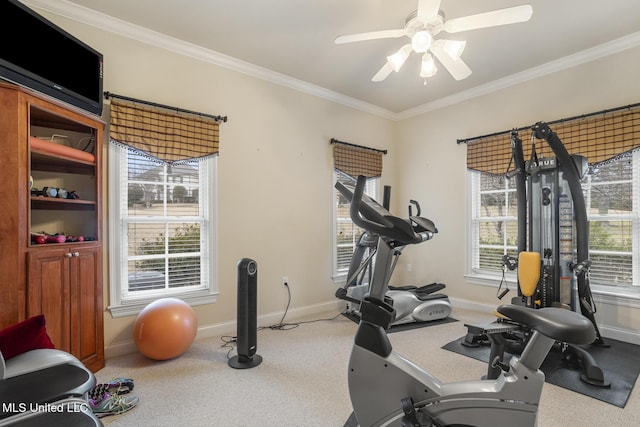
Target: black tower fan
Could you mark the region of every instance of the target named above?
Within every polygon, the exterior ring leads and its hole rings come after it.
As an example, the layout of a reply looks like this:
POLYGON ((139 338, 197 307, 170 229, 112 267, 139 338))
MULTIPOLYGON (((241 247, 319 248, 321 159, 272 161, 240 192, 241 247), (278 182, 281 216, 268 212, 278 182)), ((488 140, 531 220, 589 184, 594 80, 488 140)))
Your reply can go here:
POLYGON ((232 368, 241 369, 251 368, 259 365, 262 361, 262 357, 256 353, 257 345, 257 322, 256 318, 257 312, 257 264, 255 260, 244 258, 238 262, 237 269, 237 351, 237 355, 229 359, 228 363, 232 368))

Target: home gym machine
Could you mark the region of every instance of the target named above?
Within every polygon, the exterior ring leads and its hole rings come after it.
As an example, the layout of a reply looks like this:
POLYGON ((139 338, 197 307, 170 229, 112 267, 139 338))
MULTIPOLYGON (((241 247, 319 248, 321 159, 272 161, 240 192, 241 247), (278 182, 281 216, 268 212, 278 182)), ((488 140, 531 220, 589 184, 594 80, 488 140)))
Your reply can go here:
MULTIPOLYGON (((532 144, 530 160, 525 161, 521 141, 516 131, 511 132, 511 139, 513 171, 507 173, 507 177, 516 181, 518 229, 517 258, 506 255, 502 256, 504 268, 512 270, 519 269, 523 262, 538 264, 538 273, 523 280, 518 273, 518 296, 512 299, 512 303, 534 308, 557 307, 580 312, 591 321, 596 335, 593 345, 607 346, 598 329, 594 315, 596 311, 589 285, 589 271, 591 264, 588 251, 588 239, 589 235, 585 201, 580 182, 587 171, 588 161, 582 156, 569 154, 558 136, 543 121, 532 126, 532 144), (537 158, 534 138, 546 140, 556 157, 537 158)), ((487 378, 496 378, 504 351, 517 355, 528 337, 528 331, 515 325, 507 319, 499 319, 494 323, 479 325, 467 325, 469 332, 463 341, 463 345, 473 346, 487 339, 492 345, 487 378)), ((581 380, 594 386, 609 387, 610 383, 604 379, 604 374, 588 351, 580 347, 561 342, 557 344, 565 360, 583 366, 581 380)))
MULTIPOLYGON (((397 316, 391 326, 396 326, 411 323, 429 322, 444 319, 450 315, 452 308, 447 296, 437 292, 445 288, 445 284, 433 283, 425 286, 388 286, 387 295, 392 301, 397 316)), ((344 286, 338 289, 335 294, 337 298, 347 301, 348 305, 344 315, 357 322, 360 320, 360 307, 363 300, 370 290, 373 267, 376 261, 376 254, 379 236, 366 229, 360 236, 353 253, 347 275, 347 279, 344 286)), ((414 225, 432 236, 439 231, 431 220, 421 217, 421 208, 417 201, 411 200, 409 206, 409 221, 414 225), (418 211, 413 216, 413 206, 418 211)), ((393 248, 392 256, 393 260, 389 273, 390 278, 405 246, 399 245, 393 248)), ((337 182, 336 187, 347 200, 351 201, 353 194, 353 187, 337 182)), ((383 207, 388 211, 390 198, 390 187, 385 185, 383 207)))
POLYGON ((415 223, 393 216, 373 200, 363 195, 365 177, 360 176, 351 199, 350 216, 355 224, 379 236, 370 294, 363 299, 361 310, 362 314, 355 337, 348 368, 348 381, 350 398, 358 426, 468 426, 485 427, 506 426, 531 427, 536 425, 537 413, 545 375, 538 369, 556 341, 582 344, 592 342, 595 338, 594 328, 588 319, 576 312, 555 307, 536 309, 512 304, 498 306, 497 311, 503 315, 530 328, 532 333, 521 355, 515 356, 503 366, 497 378, 491 379, 442 383, 433 375, 394 351, 386 332, 395 315, 395 309, 387 302, 386 289, 392 264, 394 247, 418 244, 430 239, 433 234, 415 223))

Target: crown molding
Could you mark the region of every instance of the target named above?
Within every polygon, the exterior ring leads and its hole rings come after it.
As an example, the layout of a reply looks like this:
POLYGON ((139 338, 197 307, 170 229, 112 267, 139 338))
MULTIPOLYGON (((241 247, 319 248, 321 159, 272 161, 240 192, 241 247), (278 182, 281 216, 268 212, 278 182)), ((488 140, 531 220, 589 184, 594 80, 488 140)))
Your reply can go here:
POLYGON ((202 61, 328 100, 348 107, 395 121, 400 121, 456 104, 528 81, 599 59, 640 45, 640 31, 620 38, 509 76, 397 113, 295 78, 174 38, 115 18, 65 0, 21 0, 27 5, 110 32, 202 61))
POLYGON ((522 83, 596 60, 640 45, 640 31, 582 51, 541 65, 474 88, 451 95, 396 114, 396 120, 404 120, 415 116, 446 107, 522 83))
POLYGON ((225 68, 279 85, 318 97, 365 112, 391 120, 396 120, 396 113, 380 107, 274 71, 232 57, 224 54, 189 43, 107 15, 85 7, 63 0, 22 0, 25 4, 45 11, 131 39, 225 68))

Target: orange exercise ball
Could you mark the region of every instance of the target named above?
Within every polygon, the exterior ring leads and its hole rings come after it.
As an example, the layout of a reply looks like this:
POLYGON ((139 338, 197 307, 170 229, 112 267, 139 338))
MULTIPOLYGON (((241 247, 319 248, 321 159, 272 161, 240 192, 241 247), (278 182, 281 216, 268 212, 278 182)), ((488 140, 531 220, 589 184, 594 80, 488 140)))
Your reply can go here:
POLYGON ((166 360, 174 358, 185 352, 190 346, 195 338, 197 331, 197 320, 194 310, 185 302, 176 298, 162 298, 150 303, 139 313, 134 326, 134 340, 139 351, 147 357, 156 360, 166 360))

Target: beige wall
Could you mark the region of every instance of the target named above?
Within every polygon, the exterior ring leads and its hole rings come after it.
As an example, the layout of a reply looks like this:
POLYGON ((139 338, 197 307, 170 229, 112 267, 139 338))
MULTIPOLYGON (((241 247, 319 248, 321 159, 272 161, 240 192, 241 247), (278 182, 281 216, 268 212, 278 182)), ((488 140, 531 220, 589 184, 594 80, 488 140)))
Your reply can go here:
MULTIPOLYGON (((428 283, 439 281, 447 284, 447 293, 460 304, 495 306, 498 302, 495 288, 471 284, 465 279, 467 248, 466 147, 456 143, 457 139, 468 138, 530 125, 540 121, 549 121, 639 102, 638 70, 640 66, 640 48, 635 48, 596 61, 559 72, 442 109, 404 120, 398 124, 397 200, 418 199, 421 203, 424 216, 431 218, 439 229, 439 233, 431 242, 404 250, 397 272, 398 280, 407 283, 428 283), (406 266, 412 263, 412 272, 407 272, 406 266)), ((640 305, 637 301, 621 300, 595 295, 598 311, 596 317, 603 334, 640 342, 640 305)))
MULTIPOLYGON (((285 294, 280 277, 287 275, 292 286, 292 312, 307 313, 336 304, 332 279, 332 158, 329 138, 390 150, 385 157, 383 183, 393 185, 393 209, 404 215, 408 199, 420 200, 424 215, 434 220, 440 231, 433 241, 405 250, 394 278, 398 284, 444 282, 454 304, 488 309, 496 305, 495 288, 471 284, 466 279, 466 210, 465 145, 458 145, 455 140, 612 107, 638 102, 636 75, 640 62, 640 48, 631 50, 419 116, 395 122, 237 72, 157 48, 55 16, 47 17, 105 54, 105 90, 120 94, 212 114, 228 115, 229 121, 221 125, 221 147, 218 168, 219 294, 218 303, 196 307, 200 331, 232 332, 236 315, 236 262, 243 257, 255 258, 259 266, 258 312, 263 322, 281 315, 285 306, 285 294), (407 272, 406 264, 412 264, 412 272, 407 272)), ((604 335, 639 342, 640 304, 604 298, 597 315, 604 335)), ((131 348, 133 316, 114 319, 105 309, 105 344, 108 354, 131 348)), ((104 305, 108 305, 108 279, 104 305)))
MULTIPOLYGON (((258 324, 280 319, 285 308, 285 290, 280 281, 287 275, 292 291, 291 312, 313 313, 313 307, 338 307, 332 276, 333 215, 332 200, 333 176, 332 138, 382 149, 389 149, 395 137, 396 124, 392 121, 256 78, 121 37, 51 15, 52 20, 102 53, 105 59, 104 89, 114 93, 211 114, 227 115, 229 121, 220 125, 221 142, 218 163, 218 281, 220 294, 217 303, 195 307, 201 332, 210 330, 234 332, 236 315, 236 266, 239 259, 247 256, 258 262, 258 315, 265 319, 258 324)), ((109 355, 131 348, 134 316, 115 318, 105 309, 105 346, 109 355)), ((384 159, 384 182, 389 185, 394 174, 392 150, 384 159)), ((109 302, 107 278, 105 293, 105 307, 109 302)))

